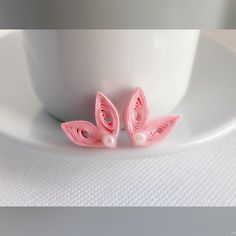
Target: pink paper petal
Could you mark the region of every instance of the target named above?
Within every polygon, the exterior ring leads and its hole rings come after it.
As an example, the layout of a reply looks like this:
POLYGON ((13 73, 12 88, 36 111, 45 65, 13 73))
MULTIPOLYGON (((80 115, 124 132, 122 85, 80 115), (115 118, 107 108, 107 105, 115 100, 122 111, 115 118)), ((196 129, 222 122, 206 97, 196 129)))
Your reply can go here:
POLYGON ((132 136, 133 134, 138 132, 144 129, 146 123, 148 118, 148 107, 144 93, 142 89, 140 88, 136 88, 138 89, 135 89, 131 96, 131 98, 128 103, 128 104, 124 113, 124 123, 129 135, 132 136))
POLYGON ((95 111, 95 115, 98 129, 103 133, 112 135, 115 137, 117 137, 120 130, 120 124, 119 115, 117 110, 113 104, 105 95, 100 92, 97 95, 96 100, 95 111))
POLYGON ((170 115, 153 121, 148 124, 145 129, 146 139, 146 141, 145 145, 148 145, 154 143, 159 142, 166 138, 171 132, 174 128, 176 124, 179 119, 179 116, 177 115, 170 115))
POLYGON ((90 147, 102 147, 104 146, 101 141, 100 134, 100 133, 97 127, 94 125, 88 122, 84 121, 72 121, 70 122, 66 122, 61 124, 61 126, 63 130, 71 141, 77 145, 81 146, 90 147))

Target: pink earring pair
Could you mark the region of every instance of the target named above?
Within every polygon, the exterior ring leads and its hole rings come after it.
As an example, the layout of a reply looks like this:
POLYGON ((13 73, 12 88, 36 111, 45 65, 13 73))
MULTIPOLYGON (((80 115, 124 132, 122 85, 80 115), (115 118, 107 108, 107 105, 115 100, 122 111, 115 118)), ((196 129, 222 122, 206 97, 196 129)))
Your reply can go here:
MULTIPOLYGON (((96 97, 95 110, 96 126, 90 122, 84 121, 74 121, 62 123, 61 126, 63 130, 71 141, 77 145, 88 147, 103 147, 114 148, 117 146, 117 142, 120 129, 120 118, 117 110, 111 101, 103 94, 99 92, 96 97)), ((140 88, 136 88, 132 93, 123 115, 124 124, 131 141, 134 146, 147 146, 154 143, 162 141, 173 129, 179 119, 179 115, 170 115, 148 122, 148 116, 149 112, 147 102, 143 90, 140 88)))

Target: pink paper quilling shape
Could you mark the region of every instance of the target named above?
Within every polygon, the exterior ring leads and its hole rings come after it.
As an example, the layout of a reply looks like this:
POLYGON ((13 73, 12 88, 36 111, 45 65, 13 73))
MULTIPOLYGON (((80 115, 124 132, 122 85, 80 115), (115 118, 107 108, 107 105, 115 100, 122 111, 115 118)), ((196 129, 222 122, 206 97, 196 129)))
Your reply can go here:
POLYGON ((115 107, 109 99, 103 94, 99 92, 96 97, 95 110, 95 114, 96 122, 97 126, 89 122, 85 121, 74 121, 62 123, 61 126, 63 130, 71 141, 77 145, 87 147, 102 147, 115 148, 117 145, 117 140, 120 129, 120 125, 119 116, 117 111, 115 107))
POLYGON ((137 88, 133 92, 125 110, 124 115, 124 124, 130 138, 134 146, 147 146, 154 143, 162 141, 173 129, 179 119, 179 115, 170 115, 148 122, 148 118, 149 112, 148 105, 143 91, 141 88, 137 88))

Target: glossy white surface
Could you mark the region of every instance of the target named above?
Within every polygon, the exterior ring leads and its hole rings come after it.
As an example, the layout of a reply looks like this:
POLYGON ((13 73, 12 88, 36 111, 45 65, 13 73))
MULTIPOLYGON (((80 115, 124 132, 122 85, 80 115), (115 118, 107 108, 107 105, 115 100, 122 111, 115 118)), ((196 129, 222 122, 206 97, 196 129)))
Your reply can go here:
POLYGON ((67 121, 79 119, 94 120, 94 102, 96 93, 100 91, 107 95, 114 103, 121 114, 127 97, 132 89, 138 87, 142 87, 147 97, 150 107, 150 114, 151 118, 171 112, 182 99, 187 89, 199 34, 199 30, 29 30, 24 31, 24 39, 33 86, 39 98, 50 113, 62 120, 67 121))
POLYGON ((177 108, 175 113, 181 114, 182 118, 174 133, 161 144, 147 148, 134 148, 128 145, 126 134, 122 132, 119 142, 119 148, 114 150, 106 149, 92 149, 80 148, 71 144, 60 129, 60 123, 54 119, 43 110, 40 103, 35 96, 29 82, 29 75, 27 69, 23 47, 18 34, 11 34, 0 39, 0 62, 1 76, 0 99, 0 138, 14 145, 19 145, 24 149, 25 153, 30 152, 32 157, 32 152, 62 157, 89 158, 108 158, 108 159, 156 157, 162 154, 168 154, 199 143, 207 141, 224 134, 234 129, 236 125, 236 111, 235 107, 236 93, 235 94, 236 82, 235 78, 236 70, 236 56, 234 52, 211 40, 201 36, 198 49, 190 86, 186 95, 182 102, 177 108))

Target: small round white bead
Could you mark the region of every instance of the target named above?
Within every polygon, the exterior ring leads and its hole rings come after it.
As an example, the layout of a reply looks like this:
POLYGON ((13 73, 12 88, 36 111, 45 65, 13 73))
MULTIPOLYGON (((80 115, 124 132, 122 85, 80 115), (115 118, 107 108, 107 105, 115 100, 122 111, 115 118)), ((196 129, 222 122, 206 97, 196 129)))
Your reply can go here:
POLYGON ((115 146, 116 142, 115 137, 111 135, 105 135, 102 140, 102 141, 104 145, 105 146, 111 148, 113 148, 115 146))
POLYGON ((135 144, 139 146, 144 144, 146 142, 146 138, 147 138, 145 133, 141 132, 140 133, 136 133, 134 137, 135 143, 135 144))

